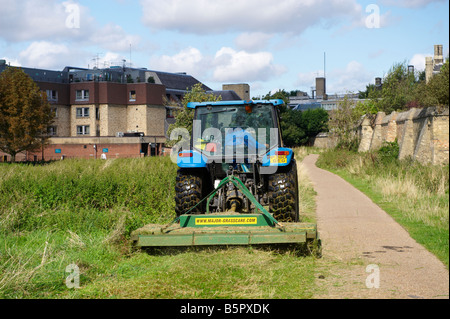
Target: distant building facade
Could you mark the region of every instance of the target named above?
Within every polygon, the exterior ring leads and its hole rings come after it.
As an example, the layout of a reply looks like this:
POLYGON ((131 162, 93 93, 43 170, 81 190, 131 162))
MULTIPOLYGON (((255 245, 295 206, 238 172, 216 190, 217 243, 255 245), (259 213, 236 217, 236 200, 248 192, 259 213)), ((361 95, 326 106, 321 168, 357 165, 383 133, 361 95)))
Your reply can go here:
MULTIPOLYGON (((352 93, 344 94, 327 94, 326 85, 326 78, 322 77, 319 77, 315 79, 316 86, 312 88, 312 96, 309 96, 308 93, 301 91, 297 91, 297 95, 290 97, 289 106, 292 110, 305 111, 311 109, 317 109, 321 108, 327 111, 331 111, 336 109, 339 107, 339 103, 345 98, 346 98, 355 103, 362 101, 366 101, 359 98, 359 94, 352 93)), ((380 86, 381 84, 381 78, 380 80, 380 86)))
POLYGON ((432 57, 426 57, 425 65, 425 69, 426 83, 430 83, 429 82, 434 75, 439 73, 444 63, 443 49, 443 45, 435 45, 434 48, 434 58, 432 57))
POLYGON ((250 100, 250 86, 247 84, 224 84, 223 87, 223 91, 233 91, 239 96, 241 100, 250 100))
MULTIPOLYGON (((153 156, 162 155, 167 138, 166 133, 168 128, 174 121, 173 113, 167 102, 180 105, 184 95, 196 84, 200 82, 193 77, 184 73, 170 73, 122 67, 113 67, 102 69, 86 69, 67 66, 63 71, 56 71, 28 68, 20 68, 35 81, 41 90, 46 92, 51 109, 55 116, 54 121, 48 129, 49 143, 43 149, 16 155, 18 161, 54 160, 75 157, 80 158, 100 158, 102 154, 108 158, 153 156)), ((229 99, 240 99, 234 92, 221 91, 229 99)), ((4 60, 0 60, 0 73, 9 67, 4 60)), ((0 161, 9 161, 8 154, 0 154, 0 161)), ((202 84, 204 91, 219 94, 202 84)))

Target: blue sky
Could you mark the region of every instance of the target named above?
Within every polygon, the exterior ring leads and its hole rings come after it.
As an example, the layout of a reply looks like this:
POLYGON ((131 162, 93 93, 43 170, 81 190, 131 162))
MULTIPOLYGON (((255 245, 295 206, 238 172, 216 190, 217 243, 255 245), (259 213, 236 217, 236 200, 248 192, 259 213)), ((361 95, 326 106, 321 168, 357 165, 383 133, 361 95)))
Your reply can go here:
POLYGON ((425 56, 432 56, 434 44, 443 44, 446 57, 449 51, 449 2, 444 0, 385 0, 373 1, 351 0, 309 0, 305 1, 293 0, 103 0, 0 0, 0 58, 5 59, 13 65, 59 70, 68 65, 86 67, 114 65, 125 59, 135 67, 144 67, 152 70, 189 73, 213 89, 220 90, 223 84, 238 83, 250 83, 252 97, 260 96, 277 89, 310 91, 315 77, 324 75, 324 52, 326 56, 327 90, 329 94, 362 90, 377 77, 383 77, 395 62, 408 62, 420 70, 424 68, 425 56))

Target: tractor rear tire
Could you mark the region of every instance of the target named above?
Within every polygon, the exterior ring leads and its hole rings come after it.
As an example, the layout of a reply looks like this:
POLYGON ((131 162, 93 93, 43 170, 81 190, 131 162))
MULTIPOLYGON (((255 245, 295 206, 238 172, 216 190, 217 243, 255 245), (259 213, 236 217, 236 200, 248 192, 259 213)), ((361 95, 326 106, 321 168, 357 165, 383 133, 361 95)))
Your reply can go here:
POLYGON ((282 222, 299 222, 299 199, 298 190, 297 167, 294 159, 293 163, 286 168, 280 167, 277 173, 269 176, 269 183, 268 187, 269 193, 269 208, 270 212, 277 221, 282 222))
MULTIPOLYGON (((196 206, 202 199, 202 177, 200 173, 180 169, 177 173, 175 189, 175 200, 176 204, 175 208, 177 217, 182 215, 186 213, 196 206)), ((202 213, 202 205, 198 205, 195 209, 190 212, 192 213, 202 213)))

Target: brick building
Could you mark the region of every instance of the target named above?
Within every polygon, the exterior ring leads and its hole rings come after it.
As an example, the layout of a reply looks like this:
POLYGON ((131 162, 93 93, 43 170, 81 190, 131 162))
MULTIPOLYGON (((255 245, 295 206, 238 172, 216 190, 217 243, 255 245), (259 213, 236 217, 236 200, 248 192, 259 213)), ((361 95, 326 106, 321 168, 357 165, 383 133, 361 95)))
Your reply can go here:
MULTIPOLYGON (((184 73, 169 73, 122 67, 112 67, 104 69, 87 69, 67 67, 62 71, 56 71, 27 68, 22 68, 37 84, 41 90, 46 92, 55 116, 53 124, 48 128, 49 142, 43 149, 16 155, 16 160, 54 160, 63 158, 100 158, 103 154, 108 158, 152 156, 162 154, 167 140, 166 134, 168 126, 174 121, 171 109, 166 106, 165 100, 180 103, 186 91, 200 81, 184 73)), ((5 60, 0 60, 0 73, 8 67, 5 60)), ((0 161, 6 161, 10 159, 8 155, 0 153, 0 161)), ((215 92, 203 84, 204 89, 209 92, 215 92)), ((238 99, 237 95, 227 94, 233 99, 238 99)))

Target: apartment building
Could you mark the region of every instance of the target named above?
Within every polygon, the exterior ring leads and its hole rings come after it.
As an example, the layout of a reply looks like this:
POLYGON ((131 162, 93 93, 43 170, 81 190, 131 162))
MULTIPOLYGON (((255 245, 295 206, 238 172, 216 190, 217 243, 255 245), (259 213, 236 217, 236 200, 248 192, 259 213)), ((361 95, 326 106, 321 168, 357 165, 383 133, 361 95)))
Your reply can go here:
MULTIPOLYGON (((41 90, 46 92, 56 119, 48 129, 49 143, 42 149, 17 155, 17 160, 54 160, 68 158, 115 158, 163 155, 168 125, 174 121, 171 109, 166 106, 166 100, 179 103, 187 91, 194 85, 200 82, 193 77, 184 73, 170 73, 122 67, 112 67, 104 69, 86 69, 67 66, 63 71, 56 71, 27 68, 22 68, 37 84, 41 90)), ((5 60, 0 60, 0 73, 8 67, 5 60)), ((8 161, 8 155, 0 153, 0 161, 8 161)), ((215 92, 203 84, 204 91, 215 92)), ((233 99, 239 99, 236 95, 228 94, 233 99)))

